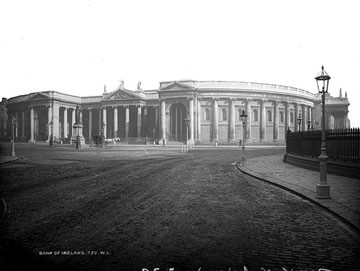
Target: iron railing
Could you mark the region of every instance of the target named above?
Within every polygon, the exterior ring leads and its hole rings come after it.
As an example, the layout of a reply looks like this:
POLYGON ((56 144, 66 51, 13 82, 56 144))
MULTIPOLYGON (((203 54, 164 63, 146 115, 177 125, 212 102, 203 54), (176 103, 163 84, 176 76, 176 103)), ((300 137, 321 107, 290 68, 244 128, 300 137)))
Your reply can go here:
MULTIPOLYGON (((351 128, 353 129, 329 130, 325 130, 326 144, 326 153, 329 159, 344 161, 353 161, 357 163, 360 161, 360 128, 351 128)), ((320 155, 321 139, 321 130, 313 130, 315 131, 293 132, 288 132, 286 138, 286 149, 287 153, 313 157, 317 157, 320 155)))

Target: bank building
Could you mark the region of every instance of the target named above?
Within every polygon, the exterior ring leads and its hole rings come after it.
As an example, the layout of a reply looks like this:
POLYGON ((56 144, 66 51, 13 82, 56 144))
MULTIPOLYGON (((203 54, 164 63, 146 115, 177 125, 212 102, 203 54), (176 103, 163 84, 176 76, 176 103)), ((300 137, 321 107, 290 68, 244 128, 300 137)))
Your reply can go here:
MULTIPOLYGON (((3 98, 1 104, 1 125, 0 136, 3 140, 11 137, 11 129, 14 129, 15 140, 19 142, 31 142, 48 141, 51 134, 56 142, 68 143, 80 132, 73 128, 78 110, 83 128, 81 132, 87 144, 91 143, 95 136, 103 135, 107 138, 117 138, 122 142, 142 142, 146 141, 185 142, 187 138, 192 144, 236 144, 244 137, 247 143, 262 144, 284 143, 287 130, 296 131, 321 130, 321 95, 301 89, 282 85, 233 81, 206 81, 181 80, 160 82, 158 90, 143 90, 139 81, 137 88, 127 89, 123 81, 115 90, 100 90, 99 96, 87 96, 81 97, 54 91, 35 92, 10 98, 3 98), (248 116, 244 124, 239 116, 244 111, 248 116), (16 124, 12 126, 14 119, 16 124)), ((346 92, 344 96, 340 88, 338 97, 326 96, 326 129, 337 129, 350 128, 348 109, 349 103, 346 92)))

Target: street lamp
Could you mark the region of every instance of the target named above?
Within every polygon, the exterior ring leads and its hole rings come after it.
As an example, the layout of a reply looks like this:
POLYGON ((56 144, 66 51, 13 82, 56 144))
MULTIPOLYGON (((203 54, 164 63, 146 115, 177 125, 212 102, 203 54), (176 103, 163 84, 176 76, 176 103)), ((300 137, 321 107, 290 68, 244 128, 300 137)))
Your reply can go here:
POLYGON ((191 120, 189 116, 188 117, 184 119, 184 120, 186 127, 186 145, 188 149, 188 133, 190 122, 191 120))
POLYGON ((307 121, 307 127, 308 131, 310 131, 310 127, 311 121, 309 118, 307 121))
POLYGON ((15 151, 15 133, 16 121, 16 117, 13 117, 12 122, 12 128, 13 126, 12 133, 12 155, 13 157, 16 156, 15 151))
POLYGON ((328 157, 326 154, 326 148, 325 125, 325 95, 328 91, 329 81, 331 78, 325 71, 323 65, 321 74, 315 77, 317 84, 319 93, 321 93, 322 101, 322 120, 321 122, 322 126, 321 149, 321 153, 319 157, 320 169, 320 184, 317 185, 317 192, 316 197, 320 199, 326 199, 330 198, 330 187, 327 183, 327 163, 328 157))
POLYGON ((301 130, 301 123, 302 121, 300 113, 299 112, 298 120, 297 118, 298 128, 299 133, 301 130))
POLYGON ((243 110, 240 116, 240 118, 243 124, 243 138, 242 151, 242 155, 241 160, 243 164, 245 161, 245 126, 247 115, 244 110, 243 110))
POLYGON ((49 146, 52 147, 53 147, 53 121, 51 119, 51 121, 49 124, 51 133, 50 131, 51 135, 50 133, 49 143, 49 146))

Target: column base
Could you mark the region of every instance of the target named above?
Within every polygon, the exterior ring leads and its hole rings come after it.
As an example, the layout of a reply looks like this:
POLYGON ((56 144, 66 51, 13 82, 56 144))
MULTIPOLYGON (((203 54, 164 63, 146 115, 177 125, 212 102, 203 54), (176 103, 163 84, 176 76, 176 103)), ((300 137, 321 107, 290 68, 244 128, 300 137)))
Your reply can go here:
POLYGON ((329 199, 330 197, 330 187, 329 185, 325 185, 319 184, 317 185, 316 198, 321 199, 329 199))

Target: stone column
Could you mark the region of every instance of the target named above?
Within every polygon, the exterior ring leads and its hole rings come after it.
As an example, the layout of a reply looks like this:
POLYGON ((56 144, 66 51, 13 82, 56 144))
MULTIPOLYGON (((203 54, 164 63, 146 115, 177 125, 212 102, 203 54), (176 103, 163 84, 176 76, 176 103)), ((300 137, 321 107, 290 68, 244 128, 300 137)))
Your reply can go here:
POLYGON ((165 101, 163 98, 161 101, 161 129, 162 139, 166 140, 166 125, 165 120, 166 122, 165 116, 166 118, 165 105, 165 101))
POLYGON ((141 106, 137 106, 137 139, 139 140, 141 137, 141 116, 142 108, 141 106))
POLYGON ((89 127, 88 125, 89 129, 89 138, 91 143, 92 137, 92 109, 90 109, 92 108, 88 109, 89 113, 89 127))
POLYGON ((21 120, 22 126, 22 137, 25 137, 25 111, 22 111, 22 122, 21 120))
POLYGON ((190 122, 189 129, 190 131, 189 130, 190 136, 190 142, 193 143, 194 141, 194 101, 192 96, 189 100, 189 110, 190 122))
MULTIPOLYGON (((159 131, 159 110, 158 106, 155 106, 154 109, 155 125, 155 129, 158 133, 159 131)), ((155 133, 155 138, 156 136, 156 131, 155 133)))
MULTIPOLYGON (((307 117, 306 122, 310 121, 310 126, 309 129, 310 127, 310 131, 312 126, 311 119, 312 119, 311 112, 311 108, 309 105, 307 108, 307 117)), ((308 124, 309 123, 305 124, 308 125, 308 124)))
POLYGON ((143 109, 143 123, 142 121, 143 129, 144 134, 145 132, 145 137, 146 137, 150 136, 148 134, 148 130, 149 126, 147 122, 148 120, 148 109, 149 108, 145 107, 143 109))
POLYGON ((213 115, 214 119, 213 124, 213 141, 216 142, 218 141, 218 109, 217 100, 215 99, 213 99, 213 115))
POLYGON ((287 131, 290 127, 289 128, 290 124, 290 112, 289 105, 290 105, 287 101, 285 104, 285 130, 284 128, 285 132, 285 139, 286 137, 287 131))
POLYGON ((303 103, 302 108, 302 131, 306 131, 307 130, 306 128, 307 124, 307 120, 306 115, 305 105, 303 103))
POLYGON ((60 133, 59 116, 59 104, 57 103, 53 103, 53 110, 52 117, 54 125, 53 126, 53 135, 55 138, 59 138, 60 137, 60 133))
POLYGON ((175 139, 177 142, 179 137, 178 136, 178 107, 175 107, 175 139))
POLYGON ((32 107, 30 107, 30 140, 28 141, 33 142, 35 141, 34 134, 35 127, 34 122, 34 108, 32 107))
POLYGON ((118 107, 116 106, 113 107, 114 121, 114 138, 117 138, 118 136, 118 107))
POLYGON ((181 109, 179 115, 180 122, 179 127, 179 134, 182 141, 183 139, 183 127, 184 123, 183 118, 183 112, 181 109))
POLYGON ((71 135, 73 137, 77 135, 73 134, 74 130, 73 128, 72 128, 75 123, 75 108, 72 108, 71 117, 71 121, 70 125, 71 135))
POLYGON ((314 116, 314 107, 311 107, 310 111, 311 109, 311 127, 314 127, 314 121, 315 123, 314 116))
POLYGON ((68 136, 68 120, 67 115, 68 117, 68 108, 65 107, 64 110, 64 124, 63 122, 64 137, 67 138, 68 136))
POLYGON ((126 140, 128 140, 129 134, 129 106, 127 106, 129 105, 125 106, 125 136, 126 140))
POLYGON ((98 119, 98 129, 99 133, 97 134, 101 134, 102 130, 102 116, 101 118, 102 112, 101 107, 98 111, 99 118, 98 119))
POLYGON ((274 127, 273 125, 274 129, 274 133, 273 135, 274 141, 278 141, 279 139, 279 114, 278 101, 274 101, 274 127))
POLYGON ((201 101, 198 97, 197 102, 197 112, 198 112, 197 117, 198 121, 197 119, 197 135, 199 143, 201 140, 201 101))
POLYGON ((107 138, 107 114, 106 107, 104 107, 102 108, 103 112, 103 125, 105 126, 104 131, 104 138, 107 138))
POLYGON ((229 142, 235 142, 235 119, 236 121, 235 112, 235 104, 234 99, 230 99, 230 110, 229 108, 230 113, 230 117, 229 119, 230 125, 229 142))
POLYGON ((294 124, 294 128, 295 132, 298 132, 299 128, 298 130, 298 125, 297 120, 299 116, 299 106, 296 102, 295 107, 295 115, 294 124))
POLYGON ((266 138, 266 115, 265 104, 266 100, 264 99, 261 100, 260 111, 260 142, 264 142, 266 138))
POLYGON ((194 144, 197 141, 198 137, 197 125, 198 117, 197 119, 198 112, 198 108, 197 104, 198 102, 196 94, 194 97, 193 107, 194 105, 194 127, 193 125, 194 129, 194 144))
POLYGON ((51 125, 48 124, 51 122, 53 122, 53 128, 54 130, 54 125, 53 114, 52 116, 53 109, 52 105, 48 106, 47 105, 48 113, 48 118, 47 122, 48 132, 48 139, 52 133, 51 130, 51 125))
POLYGON ((248 99, 246 101, 246 112, 247 116, 246 123, 246 131, 245 138, 246 140, 250 140, 251 138, 251 118, 252 114, 251 107, 251 101, 252 100, 248 99))

